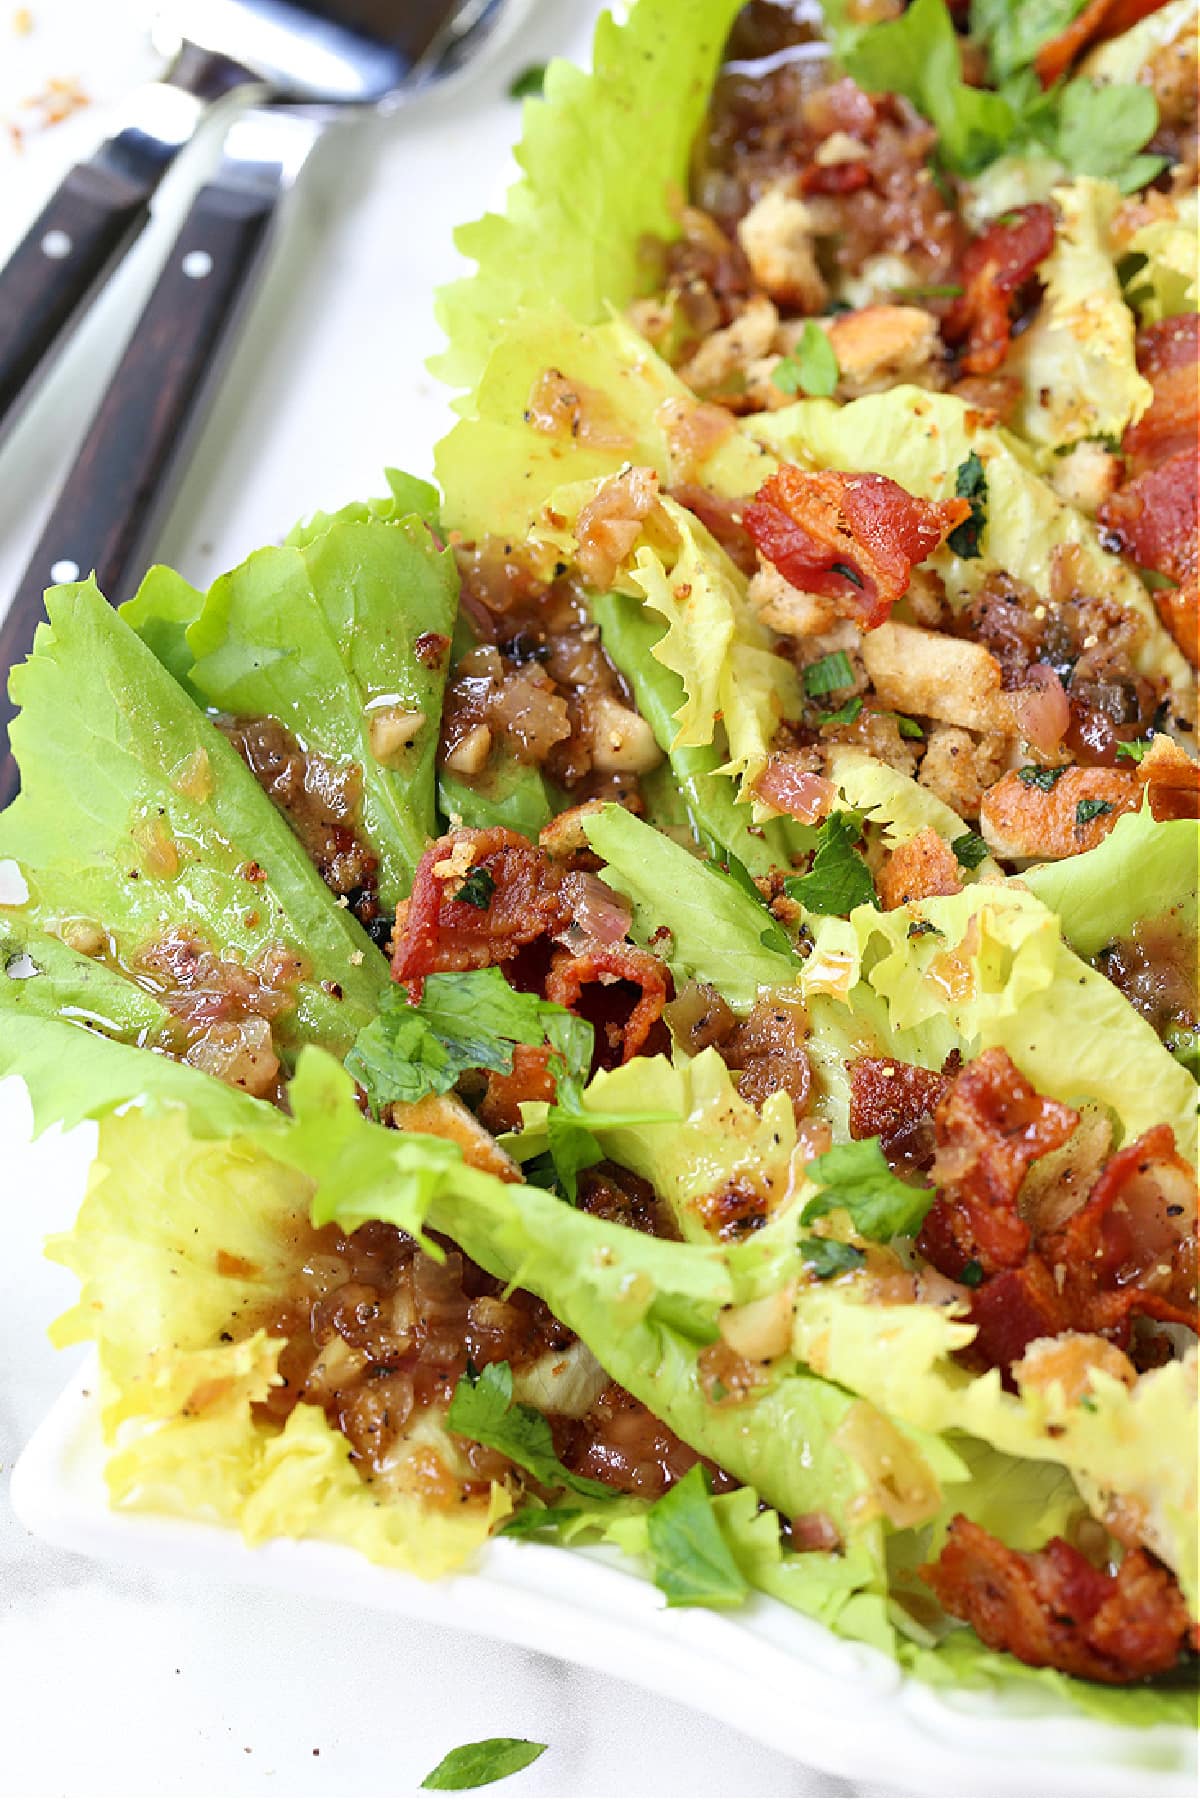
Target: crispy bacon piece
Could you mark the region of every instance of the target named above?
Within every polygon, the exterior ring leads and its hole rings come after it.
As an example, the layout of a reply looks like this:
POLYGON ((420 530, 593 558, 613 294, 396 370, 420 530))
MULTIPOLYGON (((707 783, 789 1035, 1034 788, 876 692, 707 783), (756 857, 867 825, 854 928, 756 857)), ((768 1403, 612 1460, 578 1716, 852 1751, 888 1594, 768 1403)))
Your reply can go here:
POLYGON ((1090 1315, 1092 1329, 1103 1330, 1121 1322, 1132 1308, 1195 1326, 1197 1196, 1194 1172, 1177 1151, 1172 1127, 1162 1123, 1123 1148, 1108 1161, 1084 1204, 1041 1248, 1052 1266, 1061 1267, 1078 1313, 1090 1315))
POLYGON ((1126 430, 1120 447, 1126 463, 1126 478, 1131 481, 1178 454, 1196 450, 1198 430, 1197 364, 1200 359, 1200 315, 1190 314, 1170 317, 1141 329, 1137 337, 1137 361, 1140 372, 1152 382, 1155 397, 1146 412, 1126 430))
POLYGON ((1006 1270, 986 1280, 971 1297, 967 1321, 976 1327, 976 1335, 964 1358, 972 1367, 1009 1369, 1024 1355, 1029 1345, 1039 1339, 1054 1338, 1073 1327, 1070 1311, 1045 1262, 1032 1252, 1019 1268, 1006 1270))
POLYGON ((953 1519, 939 1558, 919 1571, 947 1612, 968 1622, 988 1648, 1009 1652, 1030 1666, 1055 1668, 1079 1677, 1116 1685, 1133 1682, 1172 1669, 1185 1650, 1191 1625, 1187 1608, 1174 1574, 1141 1549, 1128 1553, 1115 1575, 1096 1568, 1062 1538, 1051 1539, 1042 1550, 1027 1555, 1008 1548, 989 1532, 960 1514, 953 1519))
POLYGON ((1161 620, 1179 648, 1195 668, 1200 666, 1200 586, 1192 583, 1184 587, 1158 589, 1154 595, 1155 604, 1161 620))
POLYGON ((764 483, 753 502, 744 509, 743 522, 761 553, 794 587, 838 601, 840 610, 869 630, 883 623, 908 586, 914 566, 925 560, 969 513, 968 501, 931 502, 916 498, 892 480, 879 474, 830 471, 807 473, 786 463, 764 483))
POLYGON ((1021 1075, 1005 1051, 995 1046, 969 1062, 952 1083, 934 1113, 937 1154, 933 1172, 941 1194, 928 1214, 917 1244, 920 1252, 944 1274, 957 1280, 968 1263, 978 1263, 987 1275, 1021 1266, 1030 1246, 1030 1230, 1017 1211, 1017 1195, 1026 1172, 1034 1160, 1065 1143, 1080 1121, 1074 1109, 1043 1097, 1021 1075))
POLYGON ((419 998, 423 977, 434 972, 475 969, 503 963, 536 938, 563 929, 572 915, 562 893, 564 874, 561 866, 518 834, 499 826, 481 830, 452 832, 432 845, 420 860, 406 914, 393 941, 392 978, 408 984, 414 999, 419 998), (469 876, 476 876, 475 889, 485 906, 459 897, 469 876))
MULTIPOLYGON (((650 953, 625 944, 594 945, 577 954, 556 953, 545 987, 545 997, 572 1010, 577 1009, 585 987, 596 984, 608 987, 623 981, 639 987, 642 994, 620 1028, 621 1061, 627 1061, 641 1050, 661 1016, 669 995, 667 967, 650 953)), ((604 1062, 603 1032, 597 1032, 597 1049, 604 1062)))
MULTIPOLYGON (((1134 1315, 1196 1327, 1196 1189, 1194 1173, 1177 1151, 1171 1127, 1158 1125, 1108 1160, 1082 1206, 1066 1219, 1035 1235, 1018 1211, 1018 1193, 1029 1163, 1067 1140, 1078 1118, 1070 1109, 1038 1096, 999 1049, 973 1060, 951 1084, 933 1116, 938 1152, 934 1172, 940 1191, 918 1238, 918 1250, 940 1273, 959 1280, 970 1263, 983 1280, 972 1296, 969 1317, 977 1333, 965 1356, 972 1365, 1010 1369, 1033 1341, 1068 1331, 1098 1335, 1123 1348, 1128 1344, 1134 1315)), ((852 1135, 860 1135, 855 1125, 855 1078, 852 1072, 852 1135)))
POLYGON ((966 375, 993 375, 1003 362, 1011 340, 1013 304, 1053 249, 1055 234, 1053 209, 1042 202, 1017 210, 1009 223, 994 223, 969 246, 962 260, 961 275, 964 292, 953 304, 943 325, 943 334, 950 345, 966 344, 961 366, 966 375))
POLYGON ((836 785, 831 781, 804 768, 796 756, 785 752, 772 754, 752 785, 755 795, 778 811, 806 824, 814 823, 826 817, 833 808, 837 795, 836 785))
POLYGON ((521 1124, 520 1104, 524 1102, 537 1101, 554 1102, 557 1084, 549 1065, 554 1052, 547 1046, 539 1047, 517 1044, 514 1049, 512 1070, 508 1074, 489 1072, 485 1097, 479 1107, 479 1119, 492 1134, 519 1129, 521 1124))
POLYGON ((1165 4, 1167 0, 1090 0, 1081 13, 1061 32, 1041 46, 1034 61, 1034 67, 1043 88, 1050 88, 1061 78, 1087 48, 1121 34, 1165 4))
POLYGON ((1194 449, 1184 450, 1125 485, 1099 508, 1098 518, 1102 526, 1116 537, 1120 548, 1142 567, 1152 570, 1182 585, 1197 579, 1197 457, 1194 449))
POLYGON ((929 1169, 936 1150, 932 1113, 950 1085, 953 1070, 932 1070, 886 1058, 860 1057, 850 1067, 850 1135, 854 1140, 879 1136, 884 1154, 893 1167, 929 1169))
POLYGON ((855 192, 869 185, 872 178, 871 167, 863 160, 848 160, 843 162, 822 165, 817 163, 810 164, 803 170, 799 185, 802 194, 843 195, 855 192))

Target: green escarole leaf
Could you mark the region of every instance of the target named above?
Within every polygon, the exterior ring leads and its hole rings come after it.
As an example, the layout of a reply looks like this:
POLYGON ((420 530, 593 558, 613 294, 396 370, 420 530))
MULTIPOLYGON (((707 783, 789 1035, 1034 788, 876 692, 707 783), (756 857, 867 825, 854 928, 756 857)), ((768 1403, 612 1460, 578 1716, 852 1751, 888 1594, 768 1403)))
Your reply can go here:
POLYGON ((21 1017, 32 1014, 43 1019, 63 1018, 131 1042, 154 1042, 169 1026, 169 1014, 153 994, 129 981, 107 963, 74 950, 58 938, 34 927, 22 926, 0 909, 0 1013, 21 1017))
POLYGON ((883 1244, 898 1236, 916 1234, 934 1197, 933 1192, 901 1180, 891 1172, 877 1137, 837 1146, 811 1161, 806 1172, 821 1191, 805 1205, 801 1218, 804 1225, 838 1210, 846 1212, 859 1236, 883 1244))
POLYGON ((791 986, 796 980, 800 959, 749 883, 750 891, 617 805, 608 805, 583 821, 588 840, 607 865, 612 885, 628 895, 634 905, 634 934, 643 944, 664 926, 672 935, 666 958, 677 980, 694 979, 711 982, 735 1010, 752 1007, 762 987, 791 986))
POLYGON ((389 524, 378 520, 337 522, 302 545, 264 548, 215 583, 186 637, 194 659, 189 681, 208 704, 239 717, 269 716, 279 720, 303 746, 338 767, 361 769, 361 825, 379 860, 379 895, 389 910, 406 894, 427 841, 436 831, 434 773, 446 664, 457 603, 457 577, 451 551, 439 551, 425 525, 412 515, 389 524))
POLYGON ((1200 867, 1200 827, 1195 820, 1155 821, 1148 808, 1120 816, 1113 829, 1094 849, 1056 863, 1036 865, 1024 871, 1018 880, 1058 916, 1065 938, 1082 957, 1090 957, 1114 941, 1126 936, 1136 925, 1171 918, 1186 942, 1195 943, 1197 908, 1197 872, 1200 867))
POLYGON ((447 1416, 448 1428, 506 1456, 547 1488, 565 1488, 593 1499, 610 1498, 614 1491, 601 1482, 575 1475, 558 1460, 547 1419, 532 1406, 513 1402, 513 1374, 508 1362, 497 1362, 477 1371, 471 1368, 458 1380, 447 1416))
POLYGON ((632 596, 612 593, 595 597, 591 606, 606 651, 631 684, 639 713, 646 719, 666 756, 682 803, 682 815, 698 847, 720 862, 732 855, 754 876, 791 864, 788 830, 783 821, 772 820, 754 829, 746 807, 738 805, 733 777, 724 772, 722 733, 707 745, 680 744, 676 721, 686 702, 682 677, 653 654, 666 632, 662 622, 632 596))
POLYGON ((421 1783, 422 1790, 439 1791, 460 1791, 489 1785, 532 1765, 548 1747, 530 1740, 496 1737, 461 1745, 450 1751, 421 1783))
POLYGON ((646 1519, 648 1547, 654 1565, 654 1582, 666 1596, 668 1607, 701 1605, 716 1608, 736 1607, 746 1599, 750 1588, 720 1530, 704 1468, 698 1463, 653 1506, 646 1519))
POLYGON ((370 1017, 387 978, 386 964, 353 919, 334 903, 294 835, 230 746, 90 581, 53 590, 47 598, 49 622, 39 628, 32 657, 12 675, 11 691, 21 710, 11 735, 22 774, 22 792, 0 822, 0 856, 17 861, 28 898, 3 912, 14 931, 52 931, 78 920, 105 942, 107 959, 137 975, 149 949, 171 931, 249 964, 282 948, 300 960, 291 1009, 276 1025, 284 1048, 315 1041, 343 1053, 370 1017))
POLYGON ((855 846, 861 839, 862 815, 852 811, 835 811, 820 825, 812 866, 805 875, 786 879, 784 887, 787 896, 801 903, 807 911, 816 914, 847 916, 855 907, 864 904, 878 906, 873 876, 865 860, 855 846))
POLYGON ((490 214, 456 233, 456 246, 479 265, 474 275, 443 290, 437 307, 448 348, 431 366, 453 387, 474 389, 495 338, 496 324, 532 306, 561 306, 582 324, 601 318, 607 305, 623 306, 655 281, 642 249, 647 238, 677 236, 676 196, 686 187, 692 142, 705 110, 720 53, 741 0, 694 0, 682 10, 673 0, 641 0, 623 25, 604 12, 597 26, 590 73, 556 60, 546 69, 542 99, 525 103, 524 136, 515 154, 524 176, 509 192, 505 215, 490 214))

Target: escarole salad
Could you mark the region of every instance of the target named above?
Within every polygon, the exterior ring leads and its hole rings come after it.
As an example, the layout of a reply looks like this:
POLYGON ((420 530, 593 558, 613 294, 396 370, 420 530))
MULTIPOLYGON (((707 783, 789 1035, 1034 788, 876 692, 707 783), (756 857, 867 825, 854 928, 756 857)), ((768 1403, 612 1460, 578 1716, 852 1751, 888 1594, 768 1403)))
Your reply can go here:
POLYGON ((493 1535, 618 1545, 675 1606, 741 1607, 758 1591, 894 1658, 915 1676, 1138 1726, 1196 1718, 1196 1174, 1197 1146, 1196 375, 1195 2, 825 6, 715 0, 636 0, 625 23, 600 22, 591 74, 557 63, 525 110, 521 183, 460 241, 478 268, 439 298, 457 419, 435 453, 436 486, 393 472, 387 497, 319 515, 201 591, 161 567, 116 611, 90 582, 53 589, 32 656, 12 677, 22 794, 0 820, 0 1067, 25 1078, 38 1125, 99 1120, 98 1152, 76 1227, 50 1247, 79 1277, 81 1298, 54 1335, 98 1343, 112 1504, 226 1521, 249 1539, 324 1537, 425 1577, 467 1564, 493 1535))

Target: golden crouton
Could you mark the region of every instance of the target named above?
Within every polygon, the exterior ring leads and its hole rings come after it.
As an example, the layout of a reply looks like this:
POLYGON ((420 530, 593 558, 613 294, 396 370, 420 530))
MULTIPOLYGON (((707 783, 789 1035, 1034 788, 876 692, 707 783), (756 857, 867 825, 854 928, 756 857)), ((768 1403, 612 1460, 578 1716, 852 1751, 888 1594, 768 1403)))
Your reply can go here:
POLYGON ((995 658, 981 645, 891 620, 863 636, 861 651, 866 670, 881 704, 903 712, 918 714, 977 731, 1013 733, 1012 711, 1002 689, 1001 669, 995 658))
POLYGON ((836 354, 840 371, 838 394, 843 399, 852 399, 886 390, 901 382, 914 382, 928 388, 938 385, 944 355, 935 319, 921 308, 898 305, 876 304, 836 316, 825 328, 836 354))
POLYGON ((737 234, 757 283, 779 304, 810 315, 821 312, 827 303, 828 289, 815 261, 815 218, 810 206, 790 192, 786 183, 779 183, 769 188, 740 222, 737 234))

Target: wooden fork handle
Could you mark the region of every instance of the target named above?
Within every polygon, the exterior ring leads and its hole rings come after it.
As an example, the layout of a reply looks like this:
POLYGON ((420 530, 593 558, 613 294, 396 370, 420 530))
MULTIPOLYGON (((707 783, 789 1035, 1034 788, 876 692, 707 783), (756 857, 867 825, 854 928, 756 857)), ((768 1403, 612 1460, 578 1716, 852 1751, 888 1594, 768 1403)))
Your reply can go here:
MULTIPOLYGON (((188 441, 201 416, 205 394, 225 340, 261 259, 281 190, 213 182, 199 192, 56 501, 40 541, 0 628, 0 674, 4 676, 30 652, 48 584, 95 575, 100 588, 115 603, 128 598, 139 552, 179 473, 188 441)), ((14 797, 20 782, 6 737, 15 710, 6 691, 0 702, 0 806, 14 797)))

